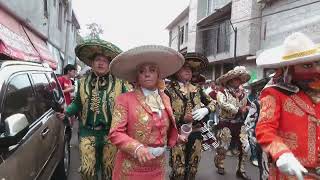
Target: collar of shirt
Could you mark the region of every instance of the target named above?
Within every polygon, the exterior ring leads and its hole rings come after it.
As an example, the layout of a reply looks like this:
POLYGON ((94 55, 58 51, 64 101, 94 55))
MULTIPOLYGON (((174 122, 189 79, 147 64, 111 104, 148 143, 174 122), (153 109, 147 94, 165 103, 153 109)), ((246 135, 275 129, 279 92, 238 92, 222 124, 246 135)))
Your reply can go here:
POLYGON ((146 103, 150 108, 153 112, 157 112, 161 117, 161 112, 164 108, 164 106, 161 97, 160 97, 158 89, 154 91, 153 90, 149 90, 144 88, 141 88, 143 93, 146 98, 145 101, 146 103))
POLYGON ((159 93, 158 89, 154 90, 155 91, 144 88, 141 88, 142 92, 143 92, 144 96, 147 96, 153 93, 158 94, 159 94, 159 93))

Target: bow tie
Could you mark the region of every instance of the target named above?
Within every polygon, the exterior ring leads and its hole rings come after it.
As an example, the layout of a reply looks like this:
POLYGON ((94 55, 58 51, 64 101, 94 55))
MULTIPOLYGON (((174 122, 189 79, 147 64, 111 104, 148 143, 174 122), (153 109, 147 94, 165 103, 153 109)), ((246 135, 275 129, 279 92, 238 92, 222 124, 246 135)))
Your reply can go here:
POLYGON ((150 107, 153 112, 158 112, 164 109, 164 106, 161 98, 159 94, 154 92, 150 93, 152 94, 147 95, 145 100, 146 104, 150 107))

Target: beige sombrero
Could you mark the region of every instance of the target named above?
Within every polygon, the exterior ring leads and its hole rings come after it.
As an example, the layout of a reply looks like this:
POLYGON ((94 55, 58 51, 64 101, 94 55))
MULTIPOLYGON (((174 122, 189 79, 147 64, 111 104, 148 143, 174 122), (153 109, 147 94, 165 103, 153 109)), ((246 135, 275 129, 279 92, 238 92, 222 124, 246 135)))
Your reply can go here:
POLYGON ((275 68, 293 65, 297 64, 310 62, 320 60, 320 52, 319 45, 317 45, 308 37, 304 34, 299 32, 295 32, 289 36, 285 39, 283 45, 263 51, 257 58, 256 62, 258 66, 268 68, 275 68))
POLYGON ((250 79, 251 78, 249 73, 244 66, 237 66, 232 70, 228 71, 228 72, 217 79, 216 82, 219 85, 224 85, 230 80, 235 78, 239 78, 241 80, 241 84, 243 84, 249 81, 250 79))
POLYGON ((121 79, 126 80, 133 83, 136 79, 136 75, 137 67, 140 65, 147 63, 155 64, 159 67, 160 71, 160 78, 164 78, 175 73, 177 71, 182 67, 185 61, 183 56, 178 52, 171 48, 159 45, 146 45, 131 49, 118 55, 118 56, 114 58, 110 65, 110 70, 112 74, 121 79))

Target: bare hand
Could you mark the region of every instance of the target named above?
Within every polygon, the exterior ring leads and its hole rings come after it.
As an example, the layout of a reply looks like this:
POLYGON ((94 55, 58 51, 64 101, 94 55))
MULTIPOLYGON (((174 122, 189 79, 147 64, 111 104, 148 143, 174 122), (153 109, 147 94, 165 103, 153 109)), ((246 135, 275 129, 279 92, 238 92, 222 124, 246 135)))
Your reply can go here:
POLYGON ((60 120, 64 120, 65 118, 65 114, 64 113, 56 112, 56 117, 60 120))
POLYGON ((241 108, 241 112, 244 113, 246 113, 249 109, 250 107, 249 106, 245 106, 241 108))
POLYGON ((143 164, 146 162, 151 160, 155 158, 152 154, 150 154, 147 148, 143 147, 142 147, 138 149, 137 152, 137 157, 140 163, 143 164))
POLYGON ((184 117, 184 121, 188 123, 190 123, 194 121, 193 116, 192 118, 192 114, 186 114, 184 117))
POLYGON ((183 144, 187 142, 188 142, 188 138, 186 136, 178 135, 178 138, 177 143, 179 144, 183 144))

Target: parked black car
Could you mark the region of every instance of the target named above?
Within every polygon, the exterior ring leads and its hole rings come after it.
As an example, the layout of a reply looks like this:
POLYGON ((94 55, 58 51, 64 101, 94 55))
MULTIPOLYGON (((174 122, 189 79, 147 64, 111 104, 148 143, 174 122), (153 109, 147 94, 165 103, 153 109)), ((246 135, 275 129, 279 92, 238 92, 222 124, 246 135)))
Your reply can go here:
POLYGON ((62 111, 64 107, 64 99, 62 91, 53 70, 46 65, 35 63, 19 61, 4 61, 0 60, 0 180, 25 180, 42 179, 40 180, 57 179, 62 180, 67 178, 70 161, 70 148, 65 124, 55 116, 55 111, 62 111))

